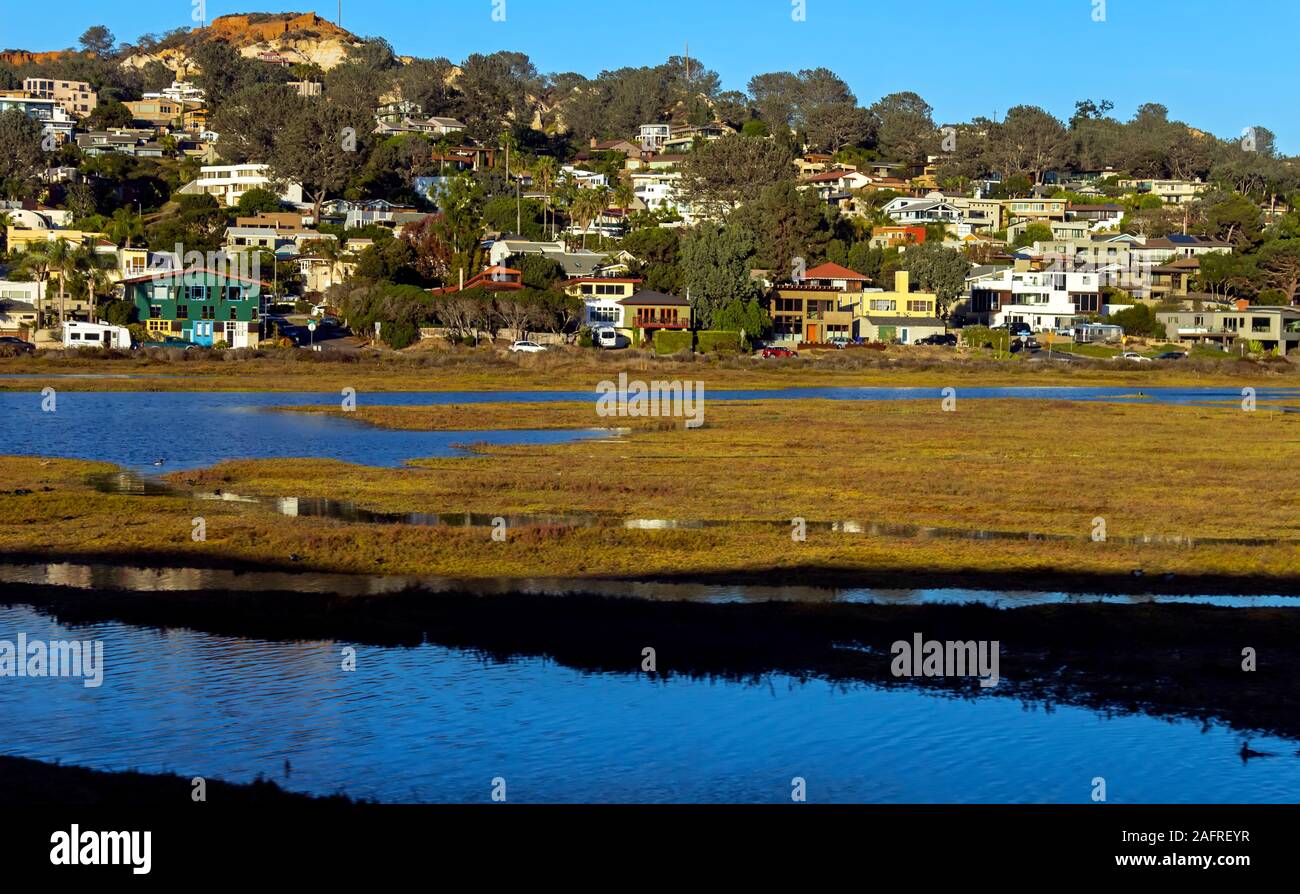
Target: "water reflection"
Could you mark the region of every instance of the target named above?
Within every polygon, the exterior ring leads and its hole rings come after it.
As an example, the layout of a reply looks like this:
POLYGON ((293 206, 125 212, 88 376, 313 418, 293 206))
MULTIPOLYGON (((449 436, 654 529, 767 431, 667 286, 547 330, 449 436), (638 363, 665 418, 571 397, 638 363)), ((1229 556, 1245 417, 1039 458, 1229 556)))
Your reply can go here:
MULTIPOLYGON (((458 512, 383 512, 363 508, 354 502, 321 497, 248 495, 222 490, 188 492, 152 478, 127 471, 86 476, 88 482, 99 491, 135 495, 189 495, 200 500, 247 503, 290 517, 321 517, 366 524, 489 528, 503 517, 510 528, 539 527, 585 528, 603 526, 639 530, 694 530, 751 525, 788 529, 789 520, 757 519, 735 519, 627 518, 607 513, 587 512, 505 514, 458 512)), ((1045 542, 1086 542, 1089 536, 1034 532, 975 529, 855 520, 808 520, 804 524, 809 531, 876 537, 953 540, 1045 542)), ((1218 545, 1257 546, 1300 544, 1300 540, 1280 538, 1193 537, 1177 535, 1147 534, 1129 536, 1109 535, 1107 542, 1124 545, 1156 544, 1183 547, 1218 545)))
POLYGON ((1279 594, 1221 595, 1084 593, 946 588, 862 588, 644 581, 601 578, 534 577, 530 578, 461 578, 408 575, 363 575, 320 572, 254 571, 191 567, 138 567, 94 562, 54 562, 46 563, 0 563, 0 584, 45 584, 78 588, 154 592, 201 590, 229 590, 241 592, 293 592, 358 596, 393 594, 409 590, 480 595, 522 594, 558 597, 579 594, 673 602, 752 603, 772 601, 816 603, 853 603, 899 605, 957 605, 980 604, 1001 607, 1098 602, 1123 604, 1186 603, 1244 608, 1269 607, 1300 607, 1300 597, 1279 594))
POLYGON ((948 698, 906 687, 845 684, 772 673, 755 682, 677 677, 654 681, 635 673, 585 673, 539 658, 487 662, 480 654, 433 645, 387 649, 339 641, 273 642, 172 629, 165 632, 115 623, 67 626, 26 608, 0 609, 0 639, 21 630, 38 639, 97 639, 105 642, 105 685, 92 691, 69 679, 32 679, 0 686, 0 725, 5 753, 108 770, 167 771, 246 783, 262 773, 290 789, 325 794, 338 791, 388 802, 488 802, 493 777, 506 778, 511 802, 789 802, 790 776, 803 776, 812 802, 944 803, 1087 803, 1093 776, 1105 775, 1113 803, 1290 802, 1300 784, 1300 764, 1291 741, 1252 735, 1251 748, 1280 756, 1242 762, 1240 735, 1220 726, 1134 714, 1110 715, 1063 704, 1044 709, 1002 697, 948 698), (340 671, 341 649, 356 647, 356 672, 340 671))

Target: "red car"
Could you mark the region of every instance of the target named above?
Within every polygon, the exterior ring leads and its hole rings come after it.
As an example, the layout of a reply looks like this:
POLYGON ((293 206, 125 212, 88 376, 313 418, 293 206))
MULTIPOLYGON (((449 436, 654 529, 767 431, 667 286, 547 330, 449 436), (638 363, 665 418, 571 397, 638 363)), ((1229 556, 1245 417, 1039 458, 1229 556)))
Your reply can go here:
POLYGON ((797 351, 782 347, 770 346, 763 348, 761 354, 762 358, 766 359, 775 358, 781 358, 798 357, 797 351))

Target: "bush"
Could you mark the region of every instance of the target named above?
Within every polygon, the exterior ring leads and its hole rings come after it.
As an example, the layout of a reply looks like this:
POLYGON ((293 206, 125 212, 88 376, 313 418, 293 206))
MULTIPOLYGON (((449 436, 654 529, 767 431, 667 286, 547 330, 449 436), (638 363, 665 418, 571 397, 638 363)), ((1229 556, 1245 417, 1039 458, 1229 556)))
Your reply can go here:
POLYGON ((416 342, 419 337, 419 330, 417 326, 408 322, 387 322, 381 328, 381 340, 391 348, 398 350, 408 347, 416 342))
POLYGON ((969 347, 983 348, 988 347, 998 351, 1005 351, 1009 349, 1009 335, 1006 329, 993 330, 989 327, 980 325, 981 326, 968 326, 962 329, 960 333, 963 343, 969 347))
POLYGON ((592 348, 594 343, 592 332, 589 327, 583 326, 579 331, 577 339, 577 345, 582 348, 592 348))
POLYGON ((660 355, 668 355, 691 350, 693 342, 693 333, 688 331, 658 330, 653 337, 655 354, 660 355))
POLYGON ((1111 314, 1109 321, 1113 324, 1121 326, 1128 336, 1166 338, 1165 326, 1156 319, 1155 313, 1149 305, 1143 304, 1135 304, 1127 309, 1111 314))
POLYGON ((739 332, 706 330, 697 333, 697 349, 703 353, 712 353, 727 354, 743 352, 744 346, 739 332))

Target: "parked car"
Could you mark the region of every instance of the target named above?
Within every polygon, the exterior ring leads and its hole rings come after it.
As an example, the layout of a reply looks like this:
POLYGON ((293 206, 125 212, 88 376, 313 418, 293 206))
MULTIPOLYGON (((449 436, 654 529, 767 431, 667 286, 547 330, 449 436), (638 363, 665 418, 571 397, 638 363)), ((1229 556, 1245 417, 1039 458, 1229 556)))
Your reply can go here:
POLYGON ((958 343, 958 336, 949 332, 944 334, 933 334, 918 340, 916 343, 922 345, 951 346, 956 346, 958 343))
POLYGON ((4 336, 0 338, 0 348, 5 348, 10 349, 18 353, 34 353, 36 349, 34 344, 13 336, 4 336))
POLYGON ((1130 351, 1125 351, 1111 359, 1120 360, 1135 362, 1151 362, 1151 358, 1142 355, 1136 352, 1130 351))
POLYGON ((515 353, 538 353, 546 351, 546 347, 535 342, 529 341, 516 341, 510 346, 509 351, 515 353))
POLYGON ((837 336, 828 340, 827 344, 838 349, 843 349, 848 346, 851 342, 849 338, 841 336, 837 336))
POLYGON ((144 342, 140 347, 155 347, 178 348, 188 350, 197 347, 194 343, 176 337, 166 336, 160 340, 144 342))
POLYGON ((1032 335, 1032 331, 1028 324, 1021 322, 1009 324, 1008 328, 1011 336, 1017 338, 1026 338, 1032 335))
POLYGON ((604 349, 615 349, 620 347, 620 340, 616 330, 612 328, 602 328, 593 331, 593 343, 596 347, 604 349))
POLYGON ((783 358, 798 357, 797 352, 785 347, 773 346, 767 346, 762 349, 761 353, 762 359, 783 358))
POLYGON ((1187 355, 1185 352, 1177 351, 1169 351, 1158 355, 1153 359, 1163 361, 1181 360, 1186 359, 1187 355))

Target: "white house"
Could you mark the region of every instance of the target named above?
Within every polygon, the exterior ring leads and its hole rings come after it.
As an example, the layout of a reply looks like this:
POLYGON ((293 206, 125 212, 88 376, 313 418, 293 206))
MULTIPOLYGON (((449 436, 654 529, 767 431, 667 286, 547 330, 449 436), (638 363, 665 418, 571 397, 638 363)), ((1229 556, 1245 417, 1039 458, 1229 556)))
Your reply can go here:
POLYGON ((565 165, 561 167, 561 174, 571 177, 579 188, 591 188, 604 187, 608 185, 608 179, 605 175, 580 169, 572 165, 565 165))
POLYGON ((885 205, 883 209, 884 213, 900 224, 909 225, 922 225, 933 222, 950 223, 960 223, 965 219, 962 210, 946 200, 922 199, 907 197, 897 197, 885 205))
POLYGON ((130 333, 126 327, 114 326, 106 324, 76 321, 65 321, 63 325, 63 344, 65 348, 95 347, 130 349, 132 341, 130 333))
POLYGON ((275 193, 284 201, 294 205, 303 205, 303 193, 301 185, 291 182, 285 185, 276 184, 269 176, 269 166, 264 164, 243 164, 239 165, 206 165, 201 167, 199 177, 179 189, 179 194, 192 195, 210 194, 225 206, 232 207, 238 204, 240 198, 249 190, 257 188, 269 190, 275 193))
POLYGON ((1026 262, 1020 261, 1014 267, 983 278, 971 285, 969 313, 978 320, 999 326, 1016 323, 1026 323, 1032 331, 1052 331, 1073 326, 1083 316, 1102 314, 1103 309, 1099 274, 1095 272, 1030 271, 1026 262))
POLYGON ((35 303, 22 300, 0 297, 0 336, 25 337, 31 332, 38 328, 38 311, 35 303))

